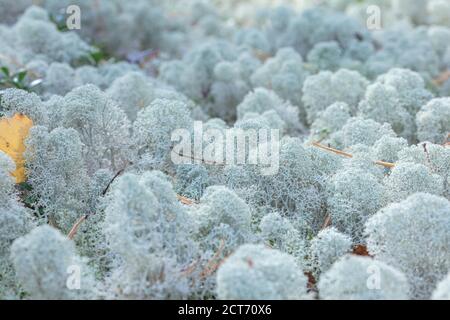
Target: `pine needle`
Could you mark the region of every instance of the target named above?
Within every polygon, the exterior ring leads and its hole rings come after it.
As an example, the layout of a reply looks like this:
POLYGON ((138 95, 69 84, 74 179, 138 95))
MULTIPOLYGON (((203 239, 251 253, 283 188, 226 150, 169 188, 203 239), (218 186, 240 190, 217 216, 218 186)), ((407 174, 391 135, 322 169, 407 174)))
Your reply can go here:
MULTIPOLYGON (((339 150, 323 145, 317 142, 313 142, 312 145, 316 147, 333 153, 349 158, 353 158, 353 155, 349 153, 339 150)), ((389 168, 391 168, 395 167, 395 164, 393 163, 382 161, 375 161, 375 164, 389 168)))
POLYGON ((187 155, 182 154, 174 151, 173 150, 170 152, 175 152, 173 153, 179 156, 179 157, 191 160, 193 162, 204 163, 202 164, 209 165, 224 165, 221 163, 216 163, 218 162, 210 161, 206 160, 197 158, 193 156, 187 155))
POLYGON ((450 70, 445 70, 447 71, 442 72, 438 77, 432 80, 432 81, 435 85, 440 86, 445 83, 449 78, 450 80, 450 70))
POLYGON ((84 215, 76 221, 76 222, 73 226, 68 234, 68 238, 72 240, 76 234, 81 224, 87 219, 88 215, 84 215))
POLYGON ((196 201, 188 198, 184 196, 182 196, 177 194, 177 197, 179 201, 183 204, 187 205, 191 205, 197 203, 196 201))
POLYGON ((225 246, 225 242, 222 238, 218 249, 214 255, 209 261, 206 266, 200 274, 200 277, 204 279, 205 278, 214 273, 220 266, 223 262, 224 260, 215 261, 220 257, 220 256, 225 246))
POLYGON ((326 218, 322 227, 322 230, 327 228, 328 227, 332 224, 331 216, 328 214, 326 217, 326 218))

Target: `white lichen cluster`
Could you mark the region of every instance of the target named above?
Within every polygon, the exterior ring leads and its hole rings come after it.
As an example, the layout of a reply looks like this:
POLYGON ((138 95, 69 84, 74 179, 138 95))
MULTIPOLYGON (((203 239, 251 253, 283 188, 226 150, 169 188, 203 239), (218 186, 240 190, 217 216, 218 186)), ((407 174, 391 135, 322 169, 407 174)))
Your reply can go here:
POLYGON ((379 260, 389 264, 403 272, 408 279, 411 290, 411 297, 420 299, 429 298, 437 283, 445 277, 450 266, 450 260, 449 251, 445 249, 450 245, 448 234, 450 222, 450 203, 446 198, 424 193, 417 193, 400 202, 392 204, 381 210, 369 220, 366 226, 366 231, 368 235, 368 248, 370 253, 375 255, 379 260), (427 232, 423 230, 432 230, 432 232, 427 232))
POLYGON ((195 243, 189 239, 193 229, 193 222, 184 208, 178 202, 176 196, 167 178, 161 172, 153 171, 140 176, 129 173, 120 178, 112 189, 105 211, 103 231, 111 253, 115 256, 114 271, 106 280, 108 287, 108 298, 145 299, 181 298, 189 296, 188 277, 183 275, 183 271, 196 256, 195 243))
POLYGON ((32 299, 49 299, 53 300, 74 299, 88 299, 95 296, 95 283, 89 268, 83 260, 77 254, 74 244, 57 230, 49 226, 39 226, 26 235, 16 240, 11 247, 11 258, 18 280, 27 294, 32 299), (71 283, 71 275, 78 278, 71 283))
POLYGON ((217 274, 217 294, 219 299, 248 300, 274 300, 285 299, 289 300, 298 299, 306 298, 306 290, 307 280, 296 264, 294 259, 288 255, 273 249, 269 249, 261 245, 244 245, 237 250, 233 255, 228 258, 217 274))
POLYGON ((15 168, 15 164, 7 155, 0 151, 0 299, 9 299, 14 298, 21 293, 20 286, 17 282, 10 258, 10 247, 12 242, 28 233, 33 226, 33 222, 31 216, 21 204, 18 200, 18 196, 14 188, 14 181, 10 174, 15 168))
POLYGON ((404 274, 396 269, 382 262, 367 257, 349 256, 344 256, 333 265, 321 278, 318 286, 321 298, 327 300, 405 300, 409 298, 408 291, 408 283, 404 274))

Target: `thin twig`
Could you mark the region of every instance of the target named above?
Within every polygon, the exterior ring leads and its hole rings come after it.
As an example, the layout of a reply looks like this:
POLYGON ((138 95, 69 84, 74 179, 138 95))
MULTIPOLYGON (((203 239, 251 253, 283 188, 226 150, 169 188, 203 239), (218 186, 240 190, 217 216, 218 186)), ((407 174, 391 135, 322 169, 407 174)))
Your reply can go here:
POLYGON ((198 259, 195 261, 185 269, 183 270, 182 271, 181 275, 183 276, 187 276, 193 273, 195 270, 199 262, 199 259, 198 259))
POLYGON ((113 182, 126 170, 126 167, 118 171, 115 175, 109 182, 104 190, 103 189, 102 196, 105 196, 113 182))
POLYGON ((191 205, 197 203, 196 201, 188 198, 184 196, 180 195, 177 194, 177 197, 180 202, 186 205, 191 205))
MULTIPOLYGON (((73 239, 77 232, 81 224, 88 218, 90 214, 86 214, 79 218, 73 226, 68 234, 68 238, 71 239, 73 239)), ((126 167, 117 172, 114 177, 110 180, 105 189, 103 190, 102 195, 103 196, 105 196, 113 182, 125 171, 126 167)))
MULTIPOLYGON (((323 145, 317 142, 313 142, 312 145, 319 148, 336 154, 349 158, 353 158, 353 155, 349 153, 339 150, 329 147, 323 145)), ((395 164, 393 163, 382 161, 375 161, 374 163, 378 165, 383 166, 388 168, 392 168, 395 167, 395 164)))
POLYGON ((73 226, 68 234, 68 238, 72 240, 76 234, 80 226, 88 217, 88 215, 84 215, 80 218, 79 218, 73 226))
POLYGON ((450 77, 450 70, 445 70, 445 71, 441 73, 438 77, 432 80, 432 81, 435 85, 440 86, 446 82, 450 77))
MULTIPOLYGON (((75 236, 81 224, 88 218, 90 214, 86 214, 79 218, 73 226, 68 234, 68 238, 71 239, 75 236)), ((116 174, 110 181, 107 186, 102 193, 102 196, 105 196, 113 182, 126 170, 126 168, 122 168, 124 169, 119 170, 116 174)), ((187 205, 191 205, 197 202, 186 197, 179 195, 177 195, 178 200, 182 203, 187 205)))
POLYGON ((450 134, 449 132, 443 144, 444 147, 450 147, 450 134))
POLYGON ((328 214, 326 217, 326 218, 322 227, 322 230, 327 228, 328 227, 332 224, 331 216, 328 214))
POLYGON ((223 164, 215 162, 216 161, 209 161, 202 159, 197 158, 193 156, 186 155, 176 152, 172 150, 172 152, 173 152, 180 157, 188 159, 195 161, 196 161, 209 165, 223 165, 223 164))
POLYGON ((426 158, 428 163, 431 168, 432 166, 432 165, 429 152, 428 153, 427 143, 423 143, 422 145, 425 153, 426 154, 426 158))
POLYGON ((223 250, 225 245, 225 241, 222 239, 221 241, 218 249, 214 255, 209 261, 206 266, 200 274, 201 278, 206 278, 217 270, 223 261, 215 262, 215 260, 219 257, 223 250))
POLYGON ((329 151, 348 158, 352 158, 353 156, 353 155, 336 149, 323 145, 317 142, 312 142, 313 146, 320 148, 324 150, 329 151))
POLYGON ((393 163, 382 161, 375 161, 375 164, 389 168, 394 168, 395 166, 395 164, 393 163))
POLYGON ((266 53, 261 50, 257 49, 254 49, 253 51, 255 56, 261 61, 264 62, 273 56, 269 55, 271 54, 266 53))

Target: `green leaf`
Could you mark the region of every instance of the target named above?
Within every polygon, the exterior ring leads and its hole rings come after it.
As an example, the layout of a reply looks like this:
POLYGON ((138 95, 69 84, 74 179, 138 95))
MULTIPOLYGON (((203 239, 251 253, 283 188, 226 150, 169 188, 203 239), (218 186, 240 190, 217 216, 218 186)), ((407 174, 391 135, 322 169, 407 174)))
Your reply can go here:
POLYGON ((93 59, 96 64, 97 64, 103 60, 104 60, 105 55, 104 54, 104 53, 100 51, 95 51, 97 52, 92 52, 90 55, 92 59, 93 59))
POLYGON ((17 74, 18 81, 21 82, 24 80, 27 74, 27 71, 25 70, 21 71, 17 74))
POLYGON ((58 30, 59 31, 63 32, 68 31, 68 29, 66 23, 65 16, 61 14, 57 14, 57 15, 50 14, 49 17, 51 22, 55 25, 58 30))
POLYGON ((33 188, 32 187, 29 183, 25 182, 21 182, 23 183, 19 183, 18 186, 21 190, 32 191, 33 188))
POLYGON ((13 81, 13 83, 12 83, 14 87, 18 89, 27 90, 27 89, 26 85, 23 84, 17 81, 13 81))
POLYGON ((0 68, 0 69, 3 73, 5 76, 9 78, 10 76, 10 72, 8 68, 4 66, 0 68))

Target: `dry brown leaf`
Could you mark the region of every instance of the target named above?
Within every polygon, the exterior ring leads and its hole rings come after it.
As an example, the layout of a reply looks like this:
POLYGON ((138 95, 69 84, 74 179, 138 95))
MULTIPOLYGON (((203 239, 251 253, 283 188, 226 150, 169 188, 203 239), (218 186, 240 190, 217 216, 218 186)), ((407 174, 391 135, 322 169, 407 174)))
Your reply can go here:
POLYGON ((305 272, 304 275, 308 278, 307 289, 310 290, 315 290, 316 288, 316 282, 317 282, 314 276, 311 272, 305 272))
POLYGON ((371 256, 368 251, 366 246, 364 245, 356 245, 353 249, 353 254, 355 255, 371 257, 371 256))

